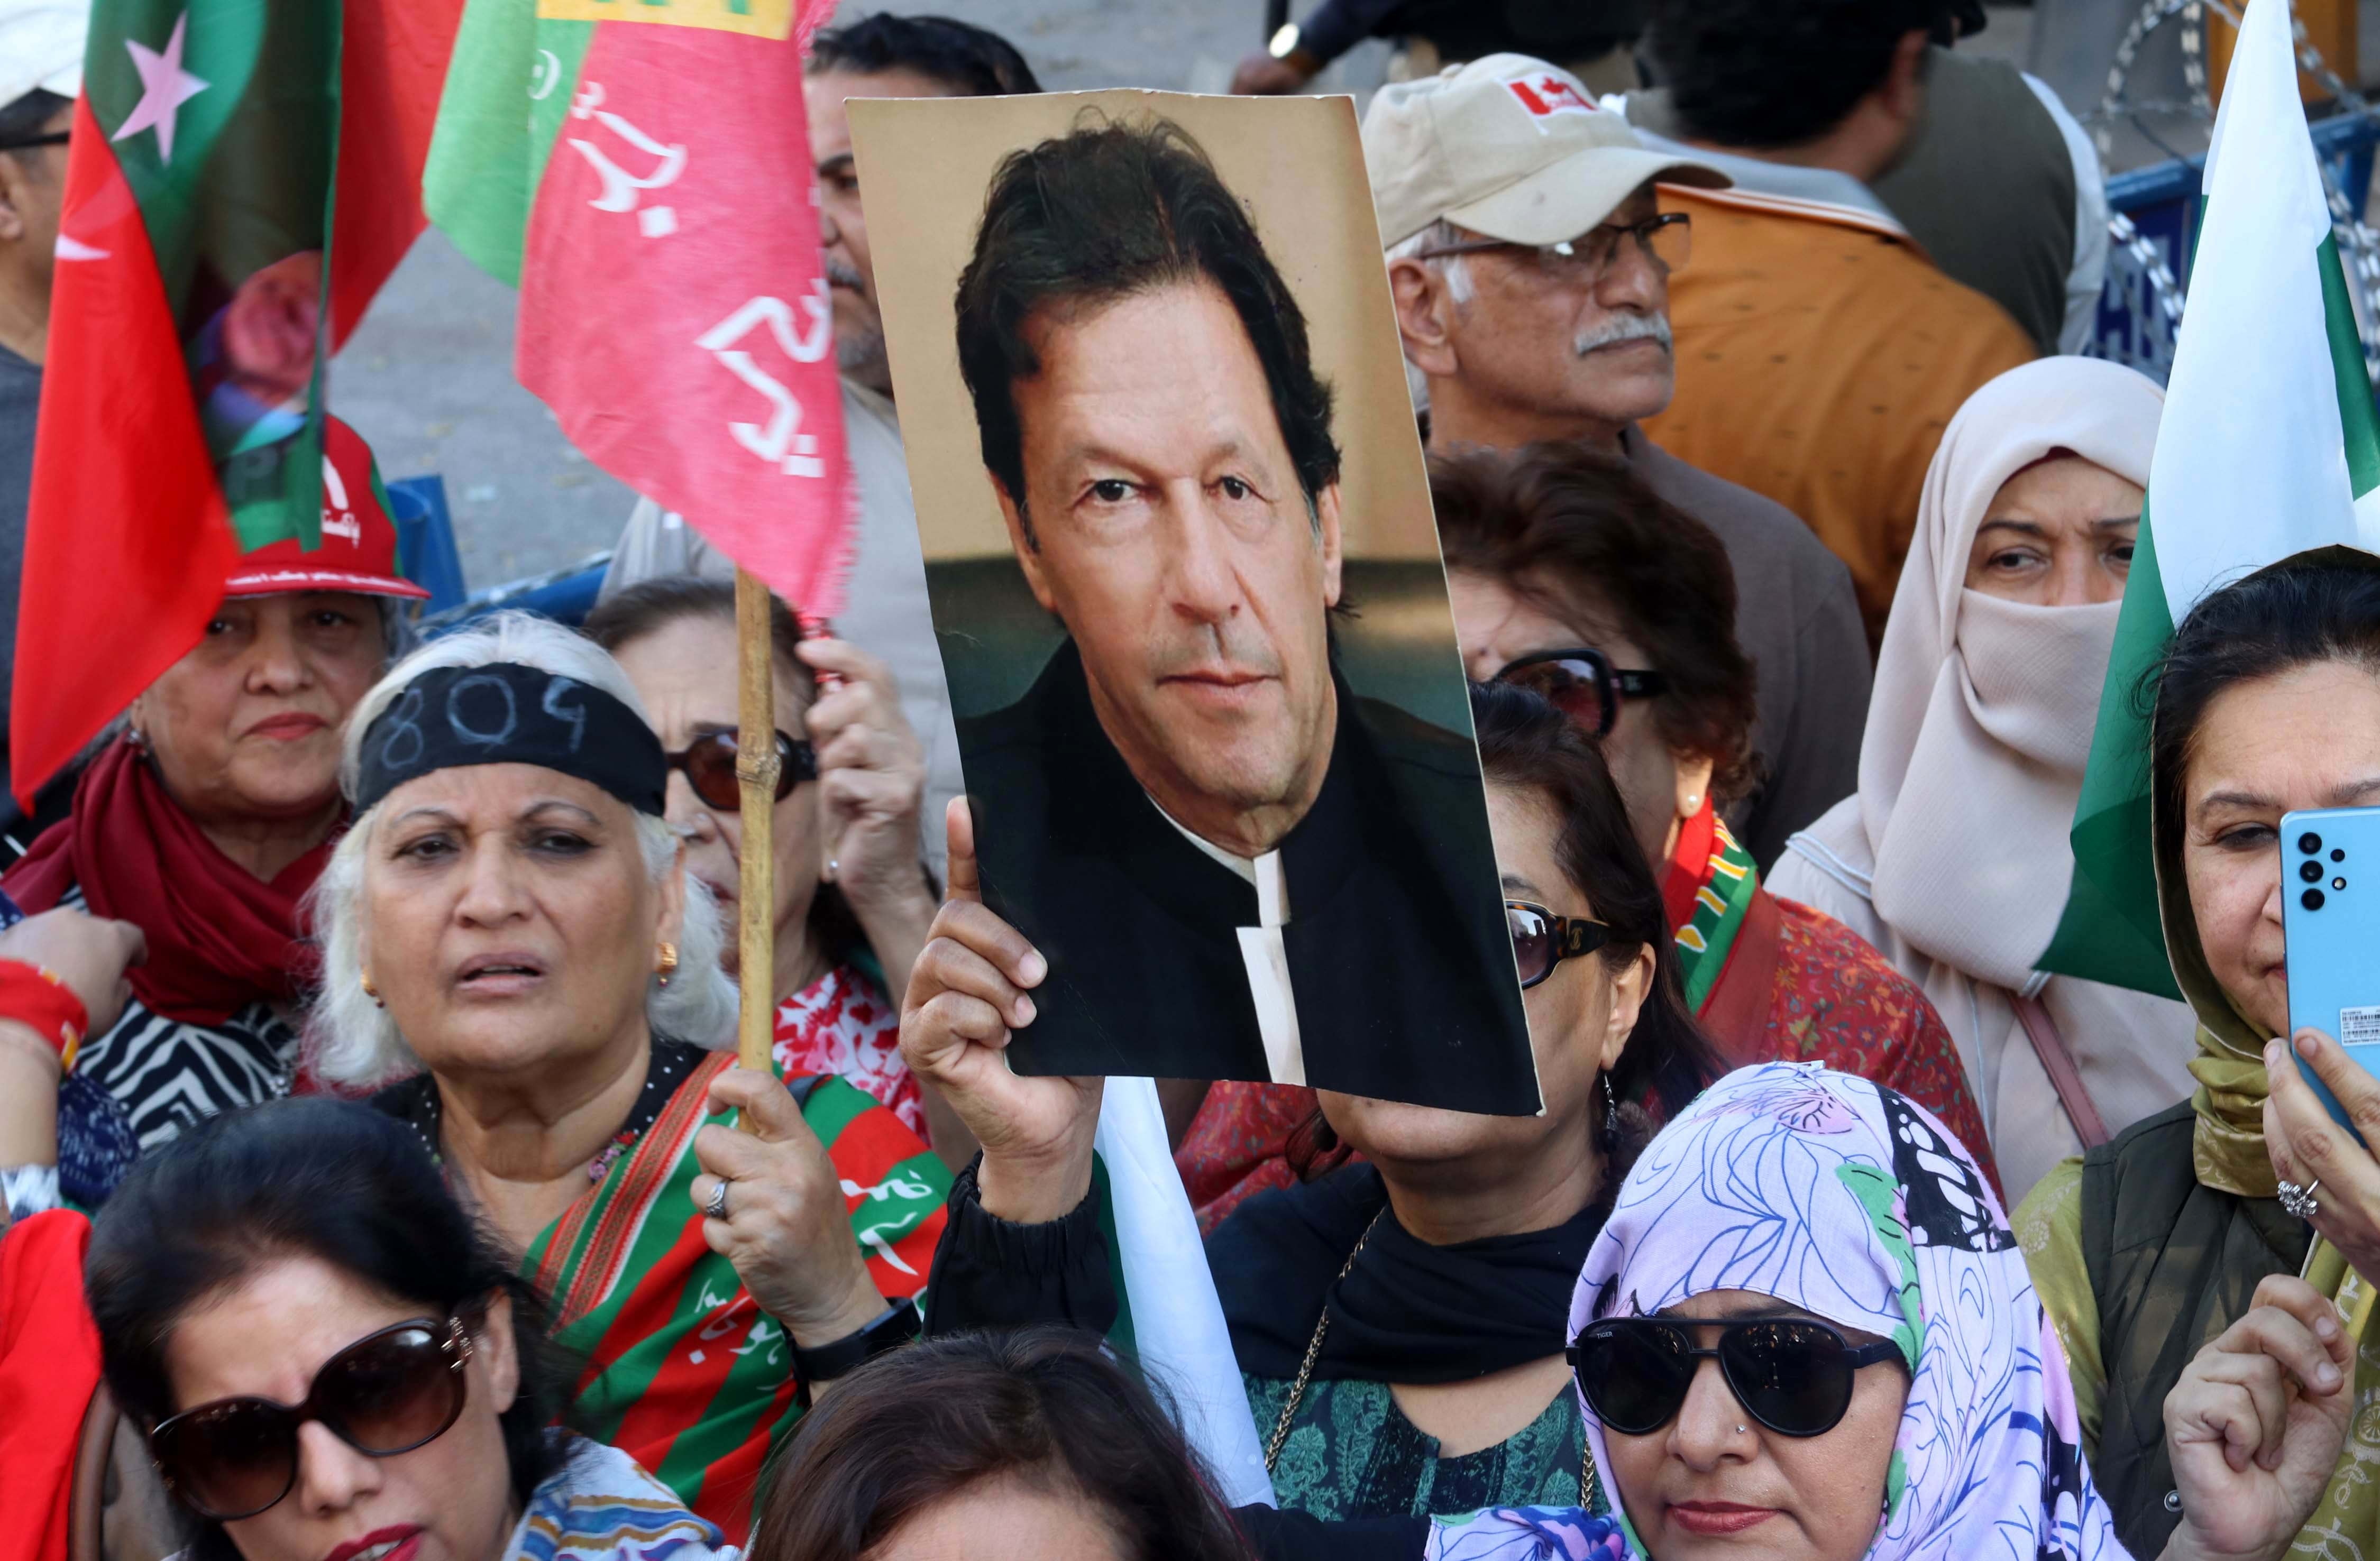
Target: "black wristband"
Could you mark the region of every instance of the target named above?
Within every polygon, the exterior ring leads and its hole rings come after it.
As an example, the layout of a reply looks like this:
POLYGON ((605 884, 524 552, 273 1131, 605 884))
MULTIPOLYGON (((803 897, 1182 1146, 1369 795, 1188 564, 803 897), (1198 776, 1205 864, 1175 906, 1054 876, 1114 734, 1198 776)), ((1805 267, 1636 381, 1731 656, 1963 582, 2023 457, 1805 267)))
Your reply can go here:
POLYGON ((815 1349, 794 1348, 793 1354, 796 1375, 804 1384, 829 1381, 848 1373, 877 1355, 915 1340, 922 1334, 923 1322, 912 1299, 905 1298, 888 1302, 885 1311, 855 1332, 815 1349))

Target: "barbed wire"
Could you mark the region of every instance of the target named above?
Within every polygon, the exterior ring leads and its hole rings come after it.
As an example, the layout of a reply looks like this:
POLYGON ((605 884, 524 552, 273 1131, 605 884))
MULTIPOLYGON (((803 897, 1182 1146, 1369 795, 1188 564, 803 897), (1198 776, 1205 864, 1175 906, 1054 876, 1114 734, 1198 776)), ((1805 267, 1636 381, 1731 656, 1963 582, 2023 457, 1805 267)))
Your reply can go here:
MULTIPOLYGON (((2117 46, 2101 104, 2087 117, 2104 178, 2113 152, 2113 127, 2127 118, 2145 136, 2139 116, 2149 114, 2177 115, 2211 124, 2215 116, 2206 66, 2205 16, 2209 8, 2237 29, 2241 18, 2226 0, 2144 0, 2117 46), (2178 18, 2181 24, 2179 45, 2188 99, 2127 103, 2125 95, 2142 47, 2159 28, 2178 18)), ((2362 221, 2361 195, 2342 189, 2325 161, 2317 161, 2335 236, 2348 262, 2348 283, 2364 303, 2355 320, 2368 378, 2380 385, 2380 234, 2362 221)), ((2185 303, 2182 288, 2160 247, 2123 212, 2110 213, 2110 240, 2139 270, 2166 331, 2177 330, 2185 303)), ((2371 103, 2329 66, 2293 7, 2290 18, 2294 50, 2299 67, 2329 91, 2343 110, 2368 120, 2380 121, 2371 103)))

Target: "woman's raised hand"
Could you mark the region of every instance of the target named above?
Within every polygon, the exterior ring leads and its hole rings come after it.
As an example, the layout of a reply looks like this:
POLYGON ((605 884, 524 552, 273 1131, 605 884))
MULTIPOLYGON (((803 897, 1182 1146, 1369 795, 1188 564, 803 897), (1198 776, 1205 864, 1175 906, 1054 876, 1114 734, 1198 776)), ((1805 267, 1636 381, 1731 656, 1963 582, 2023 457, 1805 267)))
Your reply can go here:
POLYGON ((1092 1144, 1103 1086, 1100 1078, 1025 1077, 1011 1073, 1003 1053, 1014 1029, 1031 1023, 1037 1010, 1028 992, 1047 976, 1047 962, 1024 937, 982 904, 971 819, 964 797, 949 807, 949 887, 928 941, 913 970, 903 1008, 901 1050, 913 1072, 941 1094, 984 1148, 978 1187, 986 1212, 1019 1223, 1043 1223, 1072 1212, 1090 1189, 1092 1144))
POLYGON ((2250 1312, 2198 1353, 2166 1400, 2164 1413, 2168 1449, 2183 1517, 2163 1554, 2168 1561, 2239 1561, 2282 1556, 2320 1502, 2343 1446, 2352 1409, 2355 1347, 2331 1301, 2293 1276, 2275 1275, 2262 1281, 2250 1312))
POLYGON ((2278 1177, 2314 1190, 2313 1228, 2343 1254, 2368 1284, 2380 1284, 2380 1164, 2366 1144, 2380 1140, 2380 1080, 2349 1059, 2337 1041, 2311 1028, 2297 1035, 2294 1049, 2339 1103, 2363 1140, 2338 1126, 2302 1075, 2288 1044, 2275 1039, 2265 1049, 2270 1091, 2263 1112, 2266 1146, 2278 1177))
POLYGON ((835 880, 863 922, 877 905, 913 905, 929 917, 932 907, 921 864, 918 812, 925 781, 924 751, 903 713, 896 681, 884 662, 854 646, 830 637, 803 640, 798 654, 814 672, 841 677, 841 686, 822 693, 805 715, 808 733, 816 752, 822 796, 826 854, 836 863, 835 880))

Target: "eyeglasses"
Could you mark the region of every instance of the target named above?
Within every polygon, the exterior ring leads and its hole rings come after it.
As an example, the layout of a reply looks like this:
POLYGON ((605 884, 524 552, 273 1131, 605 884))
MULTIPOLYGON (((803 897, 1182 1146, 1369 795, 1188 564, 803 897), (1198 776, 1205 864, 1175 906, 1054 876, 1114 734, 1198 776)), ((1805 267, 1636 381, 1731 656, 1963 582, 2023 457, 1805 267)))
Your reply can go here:
POLYGON ((1646 1435, 1671 1422, 1682 1407, 1701 1359, 1716 1358, 1728 1386, 1744 1410, 1769 1430, 1792 1437, 1815 1437, 1836 1427, 1849 1408, 1857 1370, 1902 1358, 1899 1346, 1888 1341, 1855 1347, 1832 1327, 1815 1322, 1776 1319, 1691 1324, 1651 1318, 1617 1318, 1591 1324, 1566 1350, 1580 1389, 1606 1428, 1625 1435, 1646 1435), (1696 1348, 1693 1329, 1717 1327, 1716 1348, 1696 1348))
POLYGON ((0 139, 0 151, 18 151, 49 146, 67 145, 71 141, 71 130, 30 134, 15 139, 0 139))
POLYGON ((1657 671, 1616 669, 1603 651, 1578 646, 1533 653, 1510 662, 1495 674, 1494 681, 1512 684, 1539 694, 1597 738, 1609 735, 1616 722, 1622 699, 1657 697, 1667 690, 1667 679, 1657 671))
POLYGON ((150 1450, 168 1489, 200 1516, 224 1522, 251 1517, 274 1506, 296 1485, 298 1463, 298 1429, 309 1421, 318 1422, 356 1450, 372 1458, 393 1457, 424 1446, 455 1424, 468 1398, 466 1369, 473 1349, 469 1334, 459 1317, 443 1323, 413 1320, 370 1334, 332 1356, 316 1373, 304 1401, 294 1408, 263 1398, 231 1398, 206 1403, 164 1420, 149 1434, 150 1450))
MULTIPOLYGON (((741 794, 735 770, 740 733, 735 729, 724 729, 699 735, 685 749, 664 755, 669 768, 684 772, 696 797, 713 810, 734 810, 740 805, 741 794)), ((781 765, 773 800, 783 801, 796 786, 815 779, 818 772, 814 748, 808 741, 797 741, 780 730, 774 732, 781 765)))
POLYGON ((1502 250, 1523 255, 1549 278, 1587 287, 1601 282, 1618 254, 1622 237, 1630 238, 1658 274, 1665 276, 1685 266, 1692 253, 1691 216, 1684 212, 1665 212, 1637 224, 1603 224, 1574 238, 1539 247, 1486 238, 1423 249, 1416 258, 1431 259, 1502 250))
POLYGON ((1525 990, 1548 979, 1560 962, 1596 951, 1610 941, 1609 928, 1600 922, 1558 915, 1542 906, 1524 902, 1506 901, 1505 908, 1521 987, 1525 990))

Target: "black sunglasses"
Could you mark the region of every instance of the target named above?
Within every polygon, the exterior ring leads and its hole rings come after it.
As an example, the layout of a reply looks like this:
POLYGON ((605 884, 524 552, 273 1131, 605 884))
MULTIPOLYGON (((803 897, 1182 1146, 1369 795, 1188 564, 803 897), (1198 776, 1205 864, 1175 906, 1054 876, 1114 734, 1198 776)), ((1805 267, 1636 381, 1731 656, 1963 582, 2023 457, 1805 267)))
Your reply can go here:
POLYGON ((1816 1322, 1774 1319, 1691 1324, 1655 1318, 1616 1318, 1589 1325, 1565 1351, 1580 1389, 1607 1429, 1627 1435, 1646 1435, 1671 1422, 1683 1405, 1701 1359, 1716 1358, 1730 1389, 1746 1412, 1767 1429, 1792 1437, 1818 1436, 1839 1425, 1851 1402, 1856 1370, 1902 1358, 1899 1346, 1888 1341, 1854 1347, 1836 1329, 1816 1322), (1697 1348, 1694 1329, 1717 1327, 1719 1337, 1715 1348, 1697 1348))
POLYGON ((1622 699, 1655 697, 1667 690, 1666 678, 1652 670, 1616 669, 1605 653, 1592 647, 1577 647, 1533 653, 1512 661, 1496 673, 1494 681, 1512 684, 1537 693, 1598 738, 1608 735, 1616 723, 1622 699))
POLYGON ((13 139, 0 139, 0 151, 25 150, 42 147, 69 144, 71 138, 71 130, 33 134, 13 139))
POLYGON ((1557 915, 1543 906, 1525 902, 1507 901, 1504 905, 1521 986, 1524 990, 1547 980, 1560 962, 1598 950, 1610 940, 1609 927, 1601 922, 1557 915))
MULTIPOLYGON (((741 794, 735 770, 740 733, 735 729, 722 729, 698 736, 686 749, 664 755, 669 768, 684 772, 697 798, 714 810, 734 810, 740 805, 741 794)), ((781 730, 774 732, 781 765, 773 800, 781 801, 798 785, 817 778, 816 752, 809 742, 794 739, 781 730)))
POLYGON ((161 1422, 148 1435, 151 1453, 169 1491, 200 1515, 222 1522, 251 1517, 278 1504, 295 1485, 298 1468, 298 1430, 314 1420, 366 1457, 387 1458, 413 1450, 437 1438, 458 1421, 468 1396, 466 1370, 472 1352, 471 1336, 459 1317, 444 1321, 413 1320, 374 1332, 336 1352, 316 1373, 304 1401, 293 1408, 264 1398, 231 1398, 202 1404, 161 1422))

